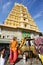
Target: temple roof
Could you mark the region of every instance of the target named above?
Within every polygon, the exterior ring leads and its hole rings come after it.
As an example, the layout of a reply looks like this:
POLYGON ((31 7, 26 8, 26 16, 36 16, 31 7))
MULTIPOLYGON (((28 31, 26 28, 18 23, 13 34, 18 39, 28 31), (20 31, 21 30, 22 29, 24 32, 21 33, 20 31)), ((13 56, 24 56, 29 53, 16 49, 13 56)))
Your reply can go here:
POLYGON ((39 30, 36 24, 32 18, 27 8, 26 6, 25 8, 25 6, 21 4, 15 3, 14 6, 8 15, 8 16, 5 21, 4 24, 6 26, 17 28, 24 29, 28 30, 26 29, 31 30, 38 32, 39 32, 39 30))

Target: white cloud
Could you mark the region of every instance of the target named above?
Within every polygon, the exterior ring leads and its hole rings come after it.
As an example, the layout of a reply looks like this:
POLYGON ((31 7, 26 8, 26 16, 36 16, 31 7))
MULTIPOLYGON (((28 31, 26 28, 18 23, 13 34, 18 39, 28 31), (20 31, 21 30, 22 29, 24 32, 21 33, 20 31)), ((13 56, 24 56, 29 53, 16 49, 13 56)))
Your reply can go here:
POLYGON ((11 3, 12 2, 7 2, 7 3, 3 5, 3 9, 6 9, 11 3))
POLYGON ((36 1, 37 0, 33 0, 30 4, 32 5, 29 7, 33 7, 32 6, 36 1))
POLYGON ((31 0, 29 0, 27 4, 28 6, 31 2, 31 0))
POLYGON ((36 1, 37 0, 30 0, 27 4, 27 6, 28 4, 30 9, 36 1))
POLYGON ((41 15, 42 17, 43 11, 40 11, 40 12, 36 14, 33 18, 36 19, 40 17, 41 15))

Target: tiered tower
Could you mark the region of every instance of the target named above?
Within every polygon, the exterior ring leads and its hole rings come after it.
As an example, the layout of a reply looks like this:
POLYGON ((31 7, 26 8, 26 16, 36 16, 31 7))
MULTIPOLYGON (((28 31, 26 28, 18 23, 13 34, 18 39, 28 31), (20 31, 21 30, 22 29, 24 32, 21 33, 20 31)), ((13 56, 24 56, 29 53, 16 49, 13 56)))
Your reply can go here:
POLYGON ((27 9, 27 7, 25 7, 25 6, 21 4, 15 3, 15 4, 12 10, 8 16, 4 23, 6 25, 17 28, 21 28, 31 30, 38 32, 39 32, 38 28, 35 23, 27 9))

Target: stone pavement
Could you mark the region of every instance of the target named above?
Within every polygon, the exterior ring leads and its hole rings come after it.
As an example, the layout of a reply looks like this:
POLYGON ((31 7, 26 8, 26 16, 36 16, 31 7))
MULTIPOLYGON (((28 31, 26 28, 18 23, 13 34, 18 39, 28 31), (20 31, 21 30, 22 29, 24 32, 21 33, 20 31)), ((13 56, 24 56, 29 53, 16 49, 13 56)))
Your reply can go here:
POLYGON ((22 59, 20 59, 15 65, 42 65, 40 61, 38 60, 32 59, 32 64, 31 64, 31 60, 29 59, 26 61, 22 59))
MULTIPOLYGON (((39 60, 39 59, 36 60, 35 58, 29 59, 28 57, 27 61, 24 60, 20 54, 19 56, 15 64, 15 65, 42 65, 40 61, 39 60), (31 63, 32 60, 32 64, 31 63)), ((9 63, 5 65, 11 65, 9 63)))

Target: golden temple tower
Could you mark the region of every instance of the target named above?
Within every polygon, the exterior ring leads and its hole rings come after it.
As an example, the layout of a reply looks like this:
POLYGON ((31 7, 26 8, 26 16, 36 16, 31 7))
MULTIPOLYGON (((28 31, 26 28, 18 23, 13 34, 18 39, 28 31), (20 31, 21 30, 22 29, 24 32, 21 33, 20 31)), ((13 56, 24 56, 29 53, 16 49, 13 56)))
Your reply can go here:
POLYGON ((39 32, 38 28, 35 23, 27 9, 27 7, 25 7, 25 6, 21 4, 15 3, 14 7, 13 7, 11 12, 9 14, 7 18, 4 23, 4 25, 10 26, 16 28, 21 28, 31 30, 38 32, 39 32))

